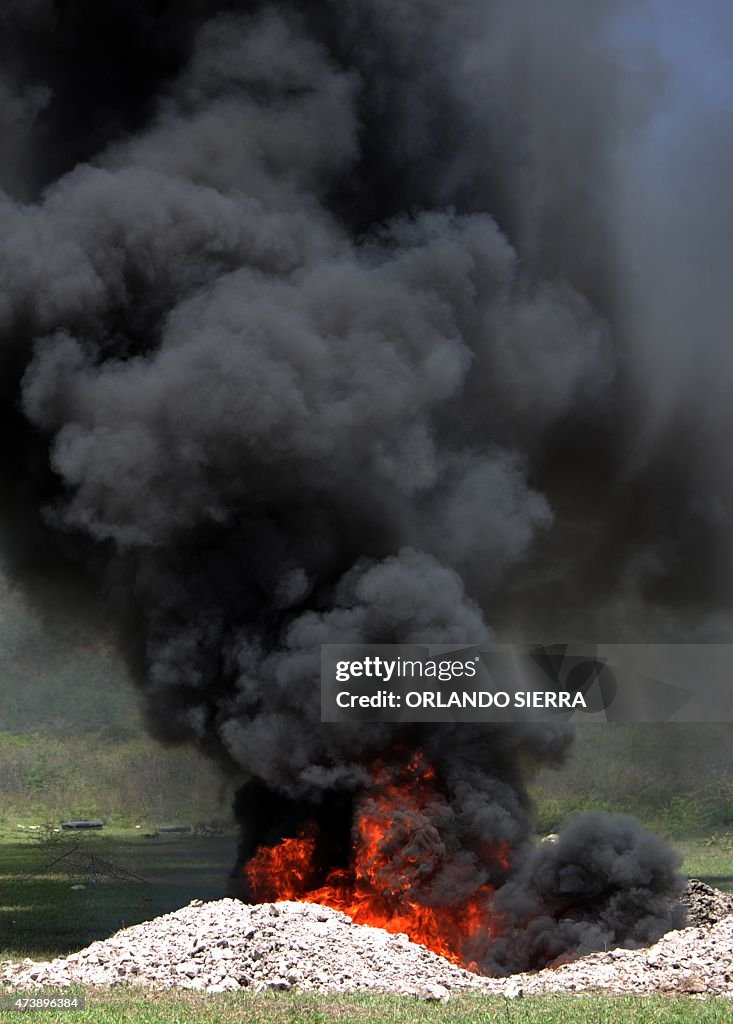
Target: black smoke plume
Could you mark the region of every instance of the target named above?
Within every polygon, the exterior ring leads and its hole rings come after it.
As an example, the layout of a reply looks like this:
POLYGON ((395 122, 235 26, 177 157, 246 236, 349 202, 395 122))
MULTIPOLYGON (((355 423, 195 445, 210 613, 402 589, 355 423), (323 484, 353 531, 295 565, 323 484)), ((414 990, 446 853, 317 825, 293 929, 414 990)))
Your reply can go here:
MULTIPOLYGON (((504 971, 611 943, 649 942, 674 923, 675 857, 631 821, 593 815, 571 824, 556 846, 534 850, 526 779, 536 766, 560 761, 572 738, 565 727, 326 727, 319 720, 318 645, 325 642, 476 643, 507 631, 607 631, 602 639, 635 638, 686 616, 699 624, 730 599, 730 485, 720 433, 729 422, 721 288, 706 279, 702 319, 694 280, 674 247, 696 239, 683 218, 676 236, 662 200, 624 169, 665 86, 662 66, 621 56, 608 41, 622 5, 595 2, 275 2, 28 0, 6 4, 1 15, 0 299, 3 534, 7 570, 31 592, 96 601, 113 617, 158 736, 197 744, 243 782, 238 807, 247 851, 307 818, 348 822, 352 796, 369 788, 369 764, 390 750, 420 747, 439 773, 443 793, 434 866, 420 898, 445 901, 449 881, 468 891, 487 880, 480 841, 510 842, 516 860, 497 897, 508 926, 484 967, 504 971)), ((724 191, 711 171, 705 217, 724 191)))

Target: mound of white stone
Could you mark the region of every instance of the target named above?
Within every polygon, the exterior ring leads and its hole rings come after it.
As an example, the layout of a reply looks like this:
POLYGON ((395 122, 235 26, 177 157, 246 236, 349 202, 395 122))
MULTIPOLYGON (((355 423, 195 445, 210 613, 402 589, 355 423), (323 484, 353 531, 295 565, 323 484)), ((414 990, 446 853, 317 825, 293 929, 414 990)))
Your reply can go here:
POLYGON ((619 949, 590 955, 557 968, 501 979, 487 979, 468 972, 401 935, 392 935, 381 929, 356 925, 345 915, 328 907, 294 902, 249 906, 235 900, 227 899, 205 904, 196 901, 181 910, 125 929, 74 954, 48 962, 0 963, 0 986, 11 988, 60 988, 73 984, 101 986, 129 983, 164 989, 175 987, 211 992, 281 990, 293 989, 320 992, 384 992, 445 1001, 452 992, 469 990, 511 997, 552 992, 669 993, 733 996, 733 916, 727 916, 713 925, 670 932, 652 947, 634 951, 619 949))
POLYGON ((451 990, 481 987, 483 980, 408 940, 406 935, 390 935, 382 929, 353 925, 347 915, 323 906, 293 902, 249 906, 235 900, 225 899, 203 905, 199 900, 180 910, 123 930, 76 953, 41 964, 27 959, 20 964, 0 963, 0 983, 16 988, 39 987, 65 987, 72 983, 93 986, 133 983, 162 988, 178 987, 212 992, 295 988, 319 992, 387 992, 444 1000, 451 990))
POLYGON ((733 996, 733 916, 728 916, 709 927, 692 927, 668 933, 653 946, 638 950, 617 949, 606 952, 591 954, 555 969, 548 969, 532 974, 517 975, 501 980, 487 980, 485 987, 489 992, 510 996, 601 990, 606 993, 623 994, 676 994, 733 996))

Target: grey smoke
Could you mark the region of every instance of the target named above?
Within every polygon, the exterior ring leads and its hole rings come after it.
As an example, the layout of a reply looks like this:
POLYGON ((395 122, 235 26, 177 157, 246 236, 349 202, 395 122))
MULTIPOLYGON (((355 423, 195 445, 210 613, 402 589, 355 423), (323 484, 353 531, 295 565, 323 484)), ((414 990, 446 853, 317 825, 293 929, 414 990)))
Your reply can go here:
POLYGON ((507 907, 532 899, 536 935, 516 934, 488 958, 495 969, 545 962, 569 949, 654 939, 676 919, 665 898, 676 891, 673 857, 634 825, 594 818, 573 825, 556 852, 532 852, 526 778, 536 766, 561 760, 572 737, 565 728, 415 730, 401 737, 388 725, 355 730, 320 725, 317 645, 330 641, 472 643, 506 631, 607 629, 611 641, 632 621, 637 635, 690 609, 691 628, 730 600, 729 546, 730 497, 717 433, 728 421, 722 314, 699 341, 700 308, 722 310, 725 221, 716 216, 728 150, 721 141, 711 157, 701 211, 671 225, 664 206, 677 178, 657 198, 627 168, 666 85, 662 62, 637 63, 610 40, 619 5, 596 2, 327 3, 111 3, 104 20, 89 2, 38 3, 4 12, 8 63, 0 116, 14 154, 3 173, 0 218, 4 536, 9 569, 31 589, 74 575, 105 601, 143 691, 152 727, 164 738, 198 743, 246 785, 257 784, 277 800, 320 804, 368 786, 370 762, 401 743, 422 745, 437 767, 450 800, 436 831, 443 849, 423 899, 439 900, 460 864, 461 890, 486 882, 480 839, 513 843, 517 879, 500 879, 507 907), (556 899, 556 874, 586 864, 582 904, 572 921, 556 899), (689 271, 681 249, 705 224, 716 272, 689 271), (698 377, 688 389, 690 362, 702 346, 698 377))

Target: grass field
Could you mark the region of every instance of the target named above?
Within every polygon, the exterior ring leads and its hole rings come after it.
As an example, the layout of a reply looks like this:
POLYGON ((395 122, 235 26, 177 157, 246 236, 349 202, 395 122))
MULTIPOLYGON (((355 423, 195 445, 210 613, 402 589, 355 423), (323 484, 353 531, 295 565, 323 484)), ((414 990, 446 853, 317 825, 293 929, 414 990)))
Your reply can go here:
POLYGON ((672 843, 683 856, 683 870, 688 876, 698 878, 719 889, 733 892, 733 851, 728 837, 721 839, 712 838, 696 839, 686 838, 672 843))
POLYGON ((78 949, 121 928, 179 908, 194 898, 209 900, 224 897, 228 874, 235 859, 236 838, 233 834, 212 837, 164 836, 149 841, 139 831, 110 830, 102 834, 78 833, 71 838, 64 833, 48 846, 27 834, 21 839, 6 828, 0 835, 0 886, 2 893, 0 908, 0 959, 47 958, 78 949), (142 877, 144 882, 110 879, 100 872, 95 883, 89 880, 94 858, 142 877), (75 846, 89 870, 70 866, 65 858, 45 871, 44 867, 75 846), (84 889, 73 889, 71 885, 85 885, 84 889))
POLYGON ((183 818, 192 822, 228 816, 232 798, 231 789, 216 768, 190 747, 166 748, 138 729, 107 727, 77 734, 72 731, 53 731, 19 734, 0 731, 0 824, 28 820, 36 822, 57 821, 63 818, 99 818, 118 825, 183 818))
POLYGON ((609 725, 593 724, 579 727, 570 757, 560 770, 546 769, 540 772, 531 786, 538 817, 538 829, 545 832, 556 831, 575 814, 591 808, 634 814, 648 828, 672 840, 688 836, 694 839, 715 833, 733 833, 733 724, 668 724, 609 725))
MULTIPOLYGON (((189 821, 227 818, 232 799, 232 788, 210 763, 190 747, 164 748, 137 727, 110 726, 81 733, 61 730, 18 734, 0 731, 0 826, 26 820, 49 821, 67 817, 98 817, 117 826, 182 817, 189 821)), ((564 767, 542 770, 531 785, 540 832, 556 831, 573 815, 591 808, 635 814, 646 826, 663 835, 678 837, 733 832, 733 724, 698 726, 618 726, 592 724, 579 728, 573 750, 564 767)))
POLYGON ((433 1004, 407 998, 380 996, 328 996, 286 993, 251 995, 244 993, 205 996, 191 993, 137 995, 128 988, 102 992, 89 989, 85 991, 86 1009, 75 1013, 46 1011, 41 1018, 44 1024, 113 1024, 133 1020, 142 1024, 242 1024, 353 1024, 380 1022, 387 1024, 413 1024, 418 1021, 428 1024, 522 1024, 731 1024, 731 1001, 719 999, 700 1001, 687 998, 562 996, 536 997, 513 1000, 472 995, 455 997, 447 1004, 433 1004))

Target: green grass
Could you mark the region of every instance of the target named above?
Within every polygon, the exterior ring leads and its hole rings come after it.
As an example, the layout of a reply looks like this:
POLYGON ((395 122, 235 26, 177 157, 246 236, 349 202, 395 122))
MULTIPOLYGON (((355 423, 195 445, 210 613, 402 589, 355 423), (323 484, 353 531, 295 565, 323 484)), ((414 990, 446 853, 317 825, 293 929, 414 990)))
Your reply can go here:
POLYGON ((351 996, 327 996, 289 993, 253 995, 241 993, 210 996, 181 992, 136 994, 134 989, 121 988, 109 991, 86 990, 87 1009, 71 1013, 48 1011, 43 1014, 43 1023, 110 1024, 132 1020, 142 1024, 242 1024, 331 1024, 385 1022, 389 1024, 413 1024, 418 1021, 428 1024, 604 1024, 730 1024, 732 1008, 730 1001, 719 999, 700 1001, 687 998, 562 996, 533 997, 511 1001, 474 995, 453 997, 448 1004, 425 1003, 414 998, 365 995, 351 996))
POLYGON ((181 817, 187 821, 208 820, 230 816, 232 790, 212 763, 190 747, 166 748, 140 731, 109 727, 85 732, 45 732, 18 734, 0 731, 0 824, 15 824, 19 821, 58 821, 63 818, 101 818, 107 822, 133 825, 143 821, 164 821, 181 817))
POLYGON ((46 848, 28 838, 19 839, 6 830, 0 839, 0 959, 47 959, 79 949, 124 927, 167 913, 188 903, 193 898, 209 900, 223 897, 236 852, 236 838, 233 834, 203 838, 184 836, 147 840, 139 833, 114 830, 105 835, 80 834, 69 839, 65 833, 58 843, 46 848), (67 871, 63 860, 46 872, 39 869, 78 843, 84 858, 100 857, 147 880, 143 883, 99 878, 95 885, 77 870, 67 871), (85 884, 82 890, 71 889, 73 884, 85 884))
POLYGON ((580 726, 567 763, 559 769, 542 769, 530 787, 537 811, 538 829, 542 833, 556 832, 574 815, 589 809, 634 814, 649 829, 669 838, 700 837, 717 832, 733 832, 733 723, 713 724, 614 725, 593 723, 580 726))
POLYGON ((727 891, 733 892, 733 853, 727 842, 718 842, 714 840, 685 838, 672 843, 683 856, 682 870, 687 876, 698 878, 717 888, 727 891))

